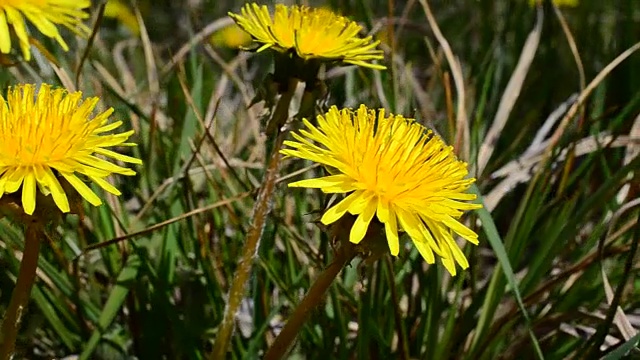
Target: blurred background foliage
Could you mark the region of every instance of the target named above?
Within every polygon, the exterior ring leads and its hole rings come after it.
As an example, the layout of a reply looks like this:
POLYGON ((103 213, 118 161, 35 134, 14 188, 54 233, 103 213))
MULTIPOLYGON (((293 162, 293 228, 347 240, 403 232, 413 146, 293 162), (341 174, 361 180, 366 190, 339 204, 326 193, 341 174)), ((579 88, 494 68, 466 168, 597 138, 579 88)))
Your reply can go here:
MULTIPOLYGON (((396 258, 387 257, 373 263, 355 261, 342 275, 301 332, 291 356, 298 359, 537 359, 532 334, 546 359, 597 357, 606 354, 637 358, 635 330, 640 326, 636 249, 640 234, 637 220, 640 123, 640 56, 634 53, 601 80, 565 129, 550 114, 571 104, 589 82, 616 57, 640 40, 640 1, 584 1, 560 8, 561 17, 545 2, 540 38, 531 64, 518 79, 522 87, 506 95, 518 97, 495 143, 485 168, 477 165, 478 154, 500 108, 528 37, 536 23, 536 10, 528 1, 434 0, 429 3, 444 35, 461 64, 469 121, 468 160, 491 217, 468 216, 467 220, 480 234, 480 247, 465 246, 472 268, 451 279, 440 265, 428 266, 410 245, 396 258), (529 321, 524 317, 489 240, 503 242, 529 321), (546 140, 557 129, 559 137, 546 158, 546 140), (580 57, 581 71, 569 46, 573 41, 580 57)), ((57 65, 37 53, 31 63, 21 63, 0 72, 0 87, 22 82, 47 82, 76 88, 102 98, 101 106, 116 108, 114 117, 131 124, 139 146, 130 150, 144 161, 138 176, 119 185, 125 194, 79 216, 68 216, 64 226, 52 230, 41 257, 38 278, 19 341, 19 358, 154 359, 204 359, 209 351, 225 307, 225 297, 250 221, 253 195, 264 168, 264 138, 259 131, 265 103, 248 107, 273 65, 269 52, 254 54, 237 50, 249 40, 226 16, 227 11, 238 11, 243 2, 211 0, 109 0, 93 45, 84 57, 87 39, 69 39, 72 50, 66 53, 44 40, 57 65), (99 243, 123 239, 103 247, 99 243)), ((310 4, 328 7, 361 23, 365 32, 381 40, 389 70, 380 72, 356 68, 330 68, 322 73, 330 93, 322 105, 383 107, 419 119, 453 144, 460 130, 454 122, 457 97, 448 63, 418 1, 335 0, 310 4)), ((319 192, 286 188, 287 176, 278 187, 271 219, 265 230, 228 359, 258 359, 317 274, 332 260, 332 249, 324 232, 313 223, 325 200, 319 192)), ((22 231, 4 220, 0 221, 0 310, 6 307, 17 271, 23 242, 22 231)), ((281 170, 282 177, 303 168, 304 164, 287 160, 281 170)), ((95 1, 90 25, 95 23, 100 3, 95 1)))

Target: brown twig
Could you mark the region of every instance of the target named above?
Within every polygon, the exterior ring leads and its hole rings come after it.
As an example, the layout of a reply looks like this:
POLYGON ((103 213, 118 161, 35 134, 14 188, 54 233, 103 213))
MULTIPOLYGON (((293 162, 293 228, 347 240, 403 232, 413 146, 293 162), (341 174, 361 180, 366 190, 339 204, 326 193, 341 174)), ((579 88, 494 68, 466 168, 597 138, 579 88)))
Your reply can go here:
MULTIPOLYGON (((253 220, 247 236, 228 295, 227 306, 209 359, 224 359, 235 323, 234 318, 244 296, 246 284, 250 277, 253 261, 257 251, 262 233, 271 208, 272 197, 275 187, 281 155, 279 151, 286 136, 286 132, 279 132, 275 141, 268 166, 253 209, 253 220)), ((279 100, 270 123, 277 123, 284 124, 289 115, 289 106, 295 92, 297 80, 292 80, 286 91, 279 100)))
POLYGON ((296 338, 308 317, 310 312, 321 302, 328 289, 343 268, 355 257, 357 253, 355 245, 345 242, 337 251, 336 256, 332 262, 319 276, 315 281, 301 302, 296 308, 279 334, 263 358, 265 360, 277 360, 283 358, 286 354, 290 346, 296 338))
POLYGON ((40 242, 44 235, 44 231, 41 224, 35 221, 31 221, 26 227, 25 242, 25 246, 15 287, 12 293, 9 305, 4 316, 0 332, 0 360, 7 360, 11 358, 14 352, 18 331, 29 300, 32 287, 35 280, 39 254, 40 242))

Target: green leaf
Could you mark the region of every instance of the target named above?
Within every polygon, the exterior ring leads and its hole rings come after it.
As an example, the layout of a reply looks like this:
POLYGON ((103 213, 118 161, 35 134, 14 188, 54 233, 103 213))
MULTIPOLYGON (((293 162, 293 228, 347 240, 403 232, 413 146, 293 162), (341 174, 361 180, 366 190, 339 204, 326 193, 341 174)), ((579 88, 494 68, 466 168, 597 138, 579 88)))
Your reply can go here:
POLYGON ((137 278, 141 262, 138 256, 132 254, 128 259, 126 264, 118 276, 117 281, 109 295, 101 313, 96 327, 79 358, 81 360, 86 360, 90 358, 100 341, 103 335, 107 330, 122 307, 127 296, 130 290, 129 284, 137 278))
MULTIPOLYGON (((519 308, 525 321, 527 329, 538 359, 545 359, 537 339, 531 327, 531 322, 527 311, 522 300, 517 281, 507 253, 492 217, 490 213, 484 208, 476 210, 479 218, 482 223, 482 227, 490 244, 494 251, 502 270, 515 297, 519 308)), ((477 195, 479 203, 482 203, 482 197, 475 183, 471 189, 477 195)))
POLYGON ((639 332, 627 341, 611 352, 604 357, 603 356, 603 360, 619 360, 623 358, 631 351, 635 348, 637 353, 638 348, 637 350, 636 346, 640 340, 640 332, 639 332))

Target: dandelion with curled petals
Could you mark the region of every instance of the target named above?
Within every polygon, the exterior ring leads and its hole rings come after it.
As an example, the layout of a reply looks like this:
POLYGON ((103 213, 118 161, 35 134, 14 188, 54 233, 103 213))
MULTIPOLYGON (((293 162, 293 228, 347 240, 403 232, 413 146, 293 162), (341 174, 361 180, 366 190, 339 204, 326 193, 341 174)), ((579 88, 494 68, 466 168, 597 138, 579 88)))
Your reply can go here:
POLYGON ((314 59, 325 61, 340 61, 347 63, 375 69, 386 69, 383 66, 371 63, 371 61, 383 59, 382 51, 377 49, 378 41, 373 42, 371 37, 362 38, 358 35, 361 29, 358 24, 344 17, 322 8, 317 9, 295 5, 290 7, 280 4, 276 5, 274 15, 270 14, 267 7, 253 3, 244 5, 240 14, 229 13, 236 23, 253 37, 256 42, 263 44, 257 51, 262 51, 269 48, 285 53, 293 50, 297 56, 305 60, 314 59))
POLYGON ((58 24, 84 36, 89 33, 89 29, 82 23, 82 19, 87 19, 90 15, 83 10, 91 6, 90 0, 0 0, 0 52, 7 55, 11 50, 12 44, 10 27, 18 38, 19 45, 26 60, 30 60, 31 55, 29 46, 30 42, 27 27, 27 20, 42 34, 57 41, 66 52, 68 50, 68 46, 57 29, 58 24))
POLYGON ((325 224, 334 223, 348 212, 357 217, 350 231, 350 241, 357 244, 363 239, 374 216, 384 225, 386 237, 391 254, 397 256, 399 252, 399 230, 406 231, 422 256, 429 263, 434 263, 436 255, 440 257, 445 267, 452 275, 456 274, 456 262, 464 269, 468 267, 467 259, 452 237, 454 232, 473 244, 478 244, 477 234, 458 221, 465 210, 477 209, 481 205, 464 202, 475 199, 475 195, 466 192, 475 179, 466 177, 468 173, 467 164, 457 159, 451 149, 440 138, 413 120, 401 116, 387 115, 381 109, 377 114, 363 105, 355 111, 348 109, 339 110, 334 106, 323 116, 317 116, 318 127, 303 119, 306 129, 292 134, 296 140, 284 142, 287 149, 280 151, 286 155, 311 160, 328 168, 331 175, 324 177, 299 181, 288 185, 292 187, 320 188, 324 193, 344 193, 349 195, 325 212, 320 221, 325 224))
POLYGON ((22 205, 24 212, 30 215, 34 212, 36 204, 36 187, 45 195, 51 194, 56 206, 63 212, 69 212, 70 208, 67 196, 58 178, 64 178, 85 200, 96 206, 101 205, 101 199, 84 183, 83 178, 88 179, 112 194, 120 195, 119 190, 104 179, 112 174, 135 175, 133 170, 119 166, 96 156, 97 155, 135 164, 142 164, 139 159, 120 154, 107 148, 115 146, 132 146, 136 144, 125 143, 134 131, 112 134, 105 134, 123 125, 121 120, 109 124, 108 118, 113 112, 112 108, 92 117, 92 113, 99 99, 93 96, 82 101, 82 92, 69 93, 63 89, 52 89, 49 85, 43 84, 36 93, 35 85, 20 85, 9 89, 6 99, 0 95, 0 196, 21 190, 22 205))

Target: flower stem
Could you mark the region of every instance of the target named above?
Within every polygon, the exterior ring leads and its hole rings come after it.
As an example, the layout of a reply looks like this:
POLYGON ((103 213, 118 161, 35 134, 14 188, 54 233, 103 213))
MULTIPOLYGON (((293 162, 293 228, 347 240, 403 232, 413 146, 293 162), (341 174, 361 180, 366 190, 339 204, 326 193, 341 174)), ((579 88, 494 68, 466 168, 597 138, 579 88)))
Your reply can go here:
POLYGON ((18 332, 20 324, 29 300, 32 287, 36 277, 36 272, 39 254, 40 240, 44 235, 42 226, 36 222, 31 222, 26 227, 25 246, 15 287, 12 293, 9 305, 4 316, 0 332, 0 360, 6 360, 10 359, 14 351, 18 332))
MULTIPOLYGON (((270 153, 271 157, 253 208, 253 220, 236 269, 230 289, 223 319, 220 325, 209 359, 213 360, 224 359, 235 324, 235 316, 245 293, 246 284, 249 280, 253 263, 253 259, 256 255, 260 239, 270 211, 272 197, 275 187, 275 182, 281 157, 279 152, 286 136, 286 132, 280 132, 277 126, 278 135, 270 153)), ((289 116, 289 108, 298 80, 291 79, 287 91, 282 94, 277 104, 269 124, 284 124, 289 116)))
POLYGON ((339 249, 333 261, 319 276, 315 281, 301 302, 296 308, 284 327, 275 340, 265 355, 264 360, 276 360, 280 359, 284 356, 295 339, 310 313, 322 300, 328 289, 342 269, 355 257, 357 253, 356 248, 353 244, 345 242, 339 249))

